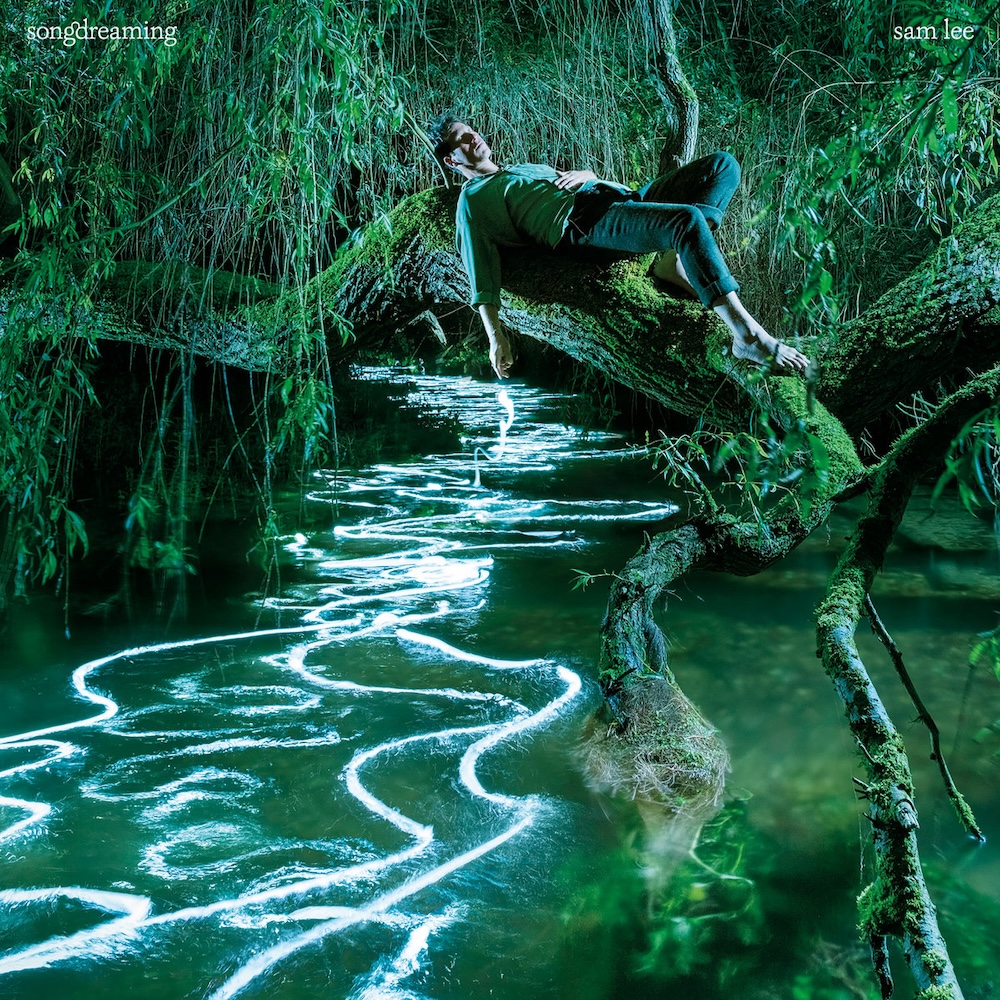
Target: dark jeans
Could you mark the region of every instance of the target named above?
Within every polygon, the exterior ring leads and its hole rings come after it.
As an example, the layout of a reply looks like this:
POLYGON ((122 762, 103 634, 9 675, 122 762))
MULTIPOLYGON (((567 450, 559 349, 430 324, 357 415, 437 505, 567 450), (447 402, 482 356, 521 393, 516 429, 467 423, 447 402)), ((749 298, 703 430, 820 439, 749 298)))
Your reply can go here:
POLYGON ((741 170, 738 163, 730 154, 718 152, 694 161, 656 179, 630 195, 599 186, 578 196, 560 247, 597 248, 618 252, 618 257, 674 249, 701 302, 707 306, 720 296, 739 289, 712 235, 711 227, 718 226, 739 182, 741 170))

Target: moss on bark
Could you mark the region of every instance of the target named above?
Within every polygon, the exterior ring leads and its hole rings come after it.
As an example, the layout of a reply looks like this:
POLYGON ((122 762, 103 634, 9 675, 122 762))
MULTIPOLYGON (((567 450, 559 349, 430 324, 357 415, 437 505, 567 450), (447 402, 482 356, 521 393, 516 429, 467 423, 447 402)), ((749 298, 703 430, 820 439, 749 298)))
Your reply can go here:
POLYGON ((1000 295, 1000 194, 987 200, 907 278, 880 298, 862 317, 844 326, 822 359, 823 371, 819 395, 832 411, 840 415, 850 430, 856 431, 893 404, 953 373, 960 374, 967 366, 978 371, 1000 359, 1000 340, 997 336, 1000 295))
POLYGON ((212 270, 174 262, 149 263, 144 261, 121 261, 116 264, 114 274, 101 285, 102 294, 137 312, 155 315, 171 315, 184 306, 195 315, 210 313, 223 314, 278 295, 280 287, 273 283, 223 270, 212 270))
POLYGON ((865 790, 873 832, 876 877, 859 898, 860 929, 871 938, 893 935, 901 940, 913 975, 921 991, 942 990, 957 1000, 962 997, 923 877, 917 848, 915 795, 905 747, 891 721, 857 651, 854 636, 868 594, 916 482, 948 444, 958 429, 996 398, 1000 385, 1000 366, 977 377, 947 400, 928 421, 905 434, 887 456, 873 482, 868 508, 859 521, 816 615, 818 639, 825 668, 842 700, 851 730, 861 747, 867 776, 865 790))
POLYGON ((341 250, 333 264, 300 288, 286 291, 274 301, 252 311, 251 318, 262 325, 285 326, 328 336, 335 351, 347 341, 357 344, 393 333, 432 306, 439 308, 460 295, 460 265, 455 248, 454 219, 457 190, 433 188, 408 197, 391 211, 387 218, 369 228, 360 241, 341 250))
POLYGON ((125 333, 119 335, 112 330, 100 335, 114 339, 127 339, 151 347, 190 352, 210 360, 252 371, 268 370, 279 364, 283 356, 281 346, 295 331, 261 323, 256 314, 259 305, 278 296, 279 286, 259 279, 217 269, 207 269, 171 262, 151 264, 143 261, 124 261, 117 264, 113 275, 102 283, 98 293, 102 302, 113 314, 129 317, 125 333))

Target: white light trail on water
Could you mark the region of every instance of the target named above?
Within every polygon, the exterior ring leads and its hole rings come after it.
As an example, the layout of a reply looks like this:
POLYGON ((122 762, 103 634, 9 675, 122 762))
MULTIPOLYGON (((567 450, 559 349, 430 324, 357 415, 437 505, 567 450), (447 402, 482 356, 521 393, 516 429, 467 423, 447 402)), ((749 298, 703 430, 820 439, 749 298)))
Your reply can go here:
MULTIPOLYGON (((330 689, 361 694, 397 694, 441 697, 457 701, 466 700, 492 703, 510 707, 516 711, 527 711, 524 706, 495 692, 463 691, 453 688, 406 688, 395 686, 365 685, 354 682, 328 678, 308 669, 304 663, 309 652, 326 647, 328 643, 309 643, 296 645, 288 652, 268 659, 277 666, 284 666, 312 684, 330 689)), ((396 628, 396 635, 409 636, 415 635, 402 628, 396 628)), ((403 625, 402 619, 394 618, 394 624, 403 625)), ((525 661, 524 665, 533 665, 536 661, 525 661)), ((483 659, 468 662, 487 662, 483 659)))
MULTIPOLYGON (((95 784, 82 783, 81 790, 86 797, 105 802, 138 801, 173 796, 188 790, 192 785, 196 786, 227 781, 241 788, 247 795, 261 786, 261 781, 237 771, 224 771, 215 767, 208 767, 199 769, 179 779, 157 785, 152 789, 121 794, 113 794, 104 791, 95 784)), ((134 763, 136 758, 130 758, 127 763, 134 763)))
POLYGON ((74 689, 82 700, 105 706, 102 712, 86 719, 43 728, 15 735, 0 737, 0 750, 7 746, 22 746, 38 737, 94 726, 115 716, 119 709, 117 703, 91 689, 87 684, 88 676, 99 669, 115 662, 155 653, 270 636, 286 635, 337 628, 337 623, 327 623, 235 633, 223 636, 212 636, 161 643, 127 649, 87 662, 74 670, 71 681, 74 689))
POLYGON ((150 910, 151 902, 147 897, 105 890, 96 890, 77 887, 62 887, 50 889, 17 889, 0 891, 0 907, 13 908, 27 903, 50 902, 60 899, 69 899, 88 904, 98 910, 123 915, 95 929, 84 930, 65 936, 55 937, 44 943, 4 956, 0 963, 0 974, 45 967, 73 955, 101 956, 103 942, 120 935, 134 933, 150 910))
POLYGON ((502 457, 506 449, 507 433, 515 420, 514 403, 506 389, 500 389, 497 395, 497 400, 505 410, 505 418, 501 419, 499 426, 499 439, 495 453, 491 456, 486 450, 478 447, 474 448, 474 480, 473 485, 478 489, 481 485, 480 469, 478 459, 480 452, 490 461, 495 461, 502 457))
MULTIPOLYGON (((26 773, 40 768, 44 768, 55 762, 72 756, 81 752, 80 748, 66 742, 40 739, 27 739, 11 742, 0 746, 0 750, 23 750, 35 747, 47 747, 53 751, 38 760, 10 767, 0 772, 0 778, 26 773)), ((38 826, 51 813, 51 807, 46 803, 34 802, 6 796, 0 796, 0 808, 9 808, 23 811, 27 813, 25 817, 11 824, 0 832, 0 844, 15 839, 30 828, 38 826)))
MULTIPOLYGON (((470 652, 410 628, 449 618, 465 623, 483 610, 498 551, 546 551, 584 544, 574 526, 601 522, 663 519, 676 509, 662 502, 525 500, 480 487, 475 449, 476 483, 468 480, 468 457, 436 459, 433 467, 380 466, 309 494, 314 503, 335 501, 357 520, 311 536, 291 534, 284 550, 305 582, 291 581, 286 598, 265 603, 301 614, 296 626, 160 643, 120 651, 81 665, 71 676, 76 696, 100 710, 84 719, 0 738, 0 750, 47 751, 43 757, 0 771, 0 778, 16 779, 84 752, 83 748, 46 737, 78 730, 123 740, 155 742, 156 751, 124 757, 78 784, 83 799, 120 806, 139 825, 162 831, 139 851, 138 870, 113 875, 156 880, 156 891, 128 893, 94 888, 60 887, 0 891, 0 907, 50 912, 74 903, 112 916, 103 922, 0 954, 0 975, 64 962, 116 959, 151 947, 156 929, 214 922, 214 928, 269 929, 265 944, 249 939, 245 957, 210 1000, 232 998, 297 952, 361 924, 380 924, 408 937, 355 982, 351 1000, 413 996, 400 985, 417 970, 433 936, 470 908, 449 904, 436 914, 408 913, 402 904, 519 836, 551 808, 546 799, 485 788, 477 770, 484 754, 557 720, 578 700, 583 683, 575 672, 549 659, 509 660, 470 652), (331 775, 371 823, 392 827, 385 852, 377 855, 369 840, 278 837, 255 819, 267 782, 244 768, 243 755, 302 749, 319 752, 345 744, 331 775), (94 688, 94 680, 141 658, 216 645, 248 643, 267 637, 293 638, 281 652, 245 654, 257 667, 280 672, 279 682, 206 687, 207 670, 174 677, 167 689, 175 703, 131 709, 94 688), (435 815, 414 815, 373 791, 374 773, 391 775, 395 762, 425 764, 431 756, 445 774, 433 779, 459 791, 457 812, 444 823, 460 833, 435 836, 435 815), (349 744, 368 730, 341 735, 322 713, 347 702, 366 720, 386 698, 419 707, 435 720, 446 709, 462 716, 387 740, 382 733, 347 758, 349 744), (393 637, 414 655, 404 661, 420 678, 345 678, 341 649, 393 637), (150 899, 170 898, 161 886, 187 882, 197 899, 154 913, 150 899), (139 720, 180 706, 188 726, 137 728, 139 720), (234 875, 228 897, 211 898, 224 873, 250 860, 265 876, 234 875), (148 788, 143 778, 172 760, 191 769, 148 788), (252 733, 218 726, 222 710, 259 729, 252 733), (516 684, 536 693, 531 707, 498 689, 516 684), (322 863, 296 858, 299 848, 327 854, 322 863), (224 810, 224 821, 205 818, 209 808, 224 810), (206 766, 206 757, 225 755, 223 766, 206 766), (200 730, 202 716, 216 720, 200 730)), ((554 468, 531 457, 549 454, 565 434, 560 431, 533 445, 523 416, 512 434, 517 386, 496 395, 504 414, 489 459, 509 467, 554 468)), ((0 806, 25 812, 0 833, 6 845, 55 824, 44 821, 52 806, 11 795, 0 806)), ((384 666, 377 656, 367 672, 384 666)))
MULTIPOLYGON (((414 838, 412 854, 424 854, 434 840, 432 828, 414 821, 372 795, 361 783, 358 773, 364 764, 380 754, 396 752, 405 746, 429 739, 449 740, 476 732, 488 733, 467 749, 461 759, 459 772, 462 783, 474 797, 516 810, 521 816, 510 827, 491 839, 408 881, 353 912, 317 926, 254 957, 226 982, 209 1000, 228 1000, 276 964, 298 951, 346 928, 368 920, 489 853, 532 824, 542 806, 536 798, 518 798, 486 791, 476 773, 476 765, 485 751, 516 734, 536 728, 553 719, 579 694, 582 684, 579 674, 558 665, 555 670, 566 688, 562 694, 534 713, 507 722, 448 730, 396 739, 357 754, 344 771, 349 792, 372 812, 414 838)), ((401 639, 434 649, 453 659, 503 670, 545 669, 550 664, 540 659, 513 661, 482 656, 461 650, 435 637, 398 629, 396 634, 401 639)))
POLYGON ((19 765, 0 771, 0 778, 7 777, 16 774, 22 774, 40 768, 46 767, 55 762, 82 752, 80 748, 62 741, 33 739, 15 741, 0 746, 0 750, 25 749, 42 746, 51 748, 53 752, 47 756, 36 761, 19 765))
POLYGON ((349 1000, 400 1000, 411 1000, 413 993, 398 990, 399 984, 420 969, 421 957, 428 949, 430 936, 457 920, 460 915, 457 907, 450 907, 444 914, 428 916, 412 929, 405 945, 387 968, 379 968, 362 984, 351 993, 349 1000))
MULTIPOLYGON (((103 711, 85 719, 34 730, 19 734, 0 737, 0 749, 22 749, 43 744, 38 738, 69 731, 94 727, 113 718, 119 711, 118 703, 88 687, 88 678, 99 669, 121 661, 155 653, 269 636, 300 634, 304 632, 337 628, 336 624, 327 622, 320 625, 301 625, 293 627, 235 633, 224 636, 203 637, 131 648, 89 661, 74 670, 71 679, 72 686, 81 700, 103 706, 103 711)), ((38 823, 50 813, 51 807, 44 803, 30 802, 14 799, 0 800, 0 804, 27 810, 30 815, 0 831, 0 843, 12 839, 38 823)), ((43 741, 58 750, 45 764, 77 752, 78 748, 71 744, 54 741, 43 741)), ((0 776, 8 776, 29 771, 40 765, 33 763, 11 769, 0 776)))
POLYGON ((293 953, 347 928, 380 916, 385 910, 422 890, 431 886, 502 845, 530 825, 533 817, 525 817, 500 834, 389 892, 351 914, 319 925, 283 944, 274 947, 257 956, 245 965, 206 1000, 226 1000, 240 992, 266 971, 293 953))
MULTIPOLYGON (((372 813, 413 838, 410 846, 384 858, 249 895, 148 917, 149 900, 117 893, 72 889, 34 890, 30 896, 0 893, 0 901, 49 900, 63 896, 86 899, 101 909, 126 913, 120 919, 0 957, 0 974, 48 966, 67 959, 94 954, 97 947, 120 935, 131 937, 153 926, 207 918, 215 914, 301 895, 337 884, 364 882, 377 873, 424 855, 435 841, 432 827, 414 820, 371 794, 362 784, 359 772, 371 759, 428 740, 447 742, 476 733, 488 734, 468 747, 460 761, 460 779, 473 796, 519 810, 520 818, 500 834, 410 879, 400 886, 268 950, 247 963, 211 997, 218 1000, 234 995, 278 962, 302 948, 350 926, 366 922, 495 849, 532 824, 542 806, 537 799, 518 799, 485 791, 474 770, 481 753, 510 736, 537 727, 552 719, 580 692, 580 677, 564 667, 556 669, 567 690, 532 715, 522 705, 520 717, 506 722, 454 728, 395 739, 357 753, 345 769, 344 778, 349 793, 372 813), (123 909, 122 899, 135 900, 130 909, 123 909)), ((462 661, 506 670, 546 669, 544 660, 508 661, 466 653, 438 639, 404 630, 396 630, 401 639, 431 648, 462 661)))
POLYGON ((4 796, 0 796, 0 807, 21 810, 28 813, 26 817, 9 825, 0 835, 0 843, 13 839, 29 828, 39 823, 51 812, 51 807, 46 803, 32 802, 4 796))
MULTIPOLYGON (((469 747, 462 759, 460 766, 460 774, 463 783, 473 795, 506 806, 514 806, 519 800, 510 797, 488 792, 481 785, 475 771, 479 758, 484 751, 517 733, 536 727, 560 714, 563 708, 579 694, 582 686, 581 678, 574 672, 557 664, 556 671, 567 690, 532 716, 493 728, 493 732, 469 747)), ((400 629, 396 634, 402 639, 434 648, 456 659, 502 669, 521 669, 540 665, 545 661, 503 661, 468 653, 450 645, 439 639, 400 629)))

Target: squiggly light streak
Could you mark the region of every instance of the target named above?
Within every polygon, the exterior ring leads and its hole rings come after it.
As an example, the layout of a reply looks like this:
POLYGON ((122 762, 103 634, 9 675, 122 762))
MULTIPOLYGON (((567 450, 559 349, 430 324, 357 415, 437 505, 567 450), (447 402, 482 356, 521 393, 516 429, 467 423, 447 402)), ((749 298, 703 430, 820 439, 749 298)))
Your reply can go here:
POLYGON ((76 887, 67 887, 56 889, 17 889, 0 891, 0 906, 15 906, 26 902, 47 901, 56 898, 67 898, 90 904, 100 910, 121 913, 121 917, 95 929, 82 930, 67 936, 58 937, 4 958, 0 964, 0 972, 6 973, 42 967, 62 959, 66 954, 91 953, 100 941, 123 933, 134 932, 151 908, 151 901, 146 897, 103 890, 95 890, 76 887))
MULTIPOLYGON (((424 470, 380 465, 368 481, 338 482, 338 503, 381 514, 381 524, 337 525, 332 534, 346 543, 388 542, 415 546, 387 555, 334 559, 300 533, 285 546, 297 560, 314 563, 318 572, 352 576, 353 581, 321 588, 322 606, 304 605, 304 625, 158 644, 125 650, 80 666, 73 674, 73 685, 80 698, 103 709, 87 719, 0 739, 0 750, 46 745, 56 751, 44 759, 0 772, 2 777, 43 766, 78 750, 69 744, 34 738, 105 723, 119 711, 115 702, 91 689, 87 679, 99 668, 131 657, 206 644, 315 632, 322 637, 260 660, 295 673, 312 686, 336 689, 350 695, 388 694, 489 702, 513 713, 507 721, 447 729, 394 739, 357 753, 341 774, 348 791, 364 807, 411 838, 408 846, 387 856, 206 904, 150 916, 148 898, 86 889, 26 890, 11 903, 74 898, 122 916, 105 924, 38 944, 0 958, 0 973, 43 967, 76 956, 95 956, 115 937, 120 943, 148 928, 224 915, 232 925, 263 926, 270 922, 319 920, 319 925, 262 953, 240 968, 213 996, 217 1000, 232 996, 285 957, 346 927, 369 921, 415 927, 391 972, 383 976, 382 985, 389 989, 410 971, 441 918, 416 918, 388 912, 392 907, 495 849, 529 826, 538 814, 542 800, 486 791, 475 770, 483 753, 503 741, 552 720, 581 692, 580 677, 563 667, 547 663, 565 687, 562 694, 535 712, 499 693, 367 685, 323 676, 305 665, 310 652, 320 647, 394 630, 400 639, 476 665, 503 670, 539 670, 547 665, 540 660, 507 661, 466 653, 437 639, 401 627, 455 612, 443 600, 431 613, 380 613, 364 626, 362 614, 336 623, 329 619, 334 611, 355 605, 406 601, 479 587, 489 579, 493 559, 449 559, 449 553, 578 543, 570 532, 521 530, 519 524, 662 518, 675 511, 672 505, 604 502, 512 502, 501 495, 476 493, 479 481, 477 451, 475 484, 441 471, 429 482, 424 470), (434 842, 433 828, 388 805, 365 789, 360 772, 377 757, 431 740, 446 745, 478 736, 459 759, 458 774, 469 796, 518 813, 516 820, 500 833, 359 906, 305 906, 289 914, 250 914, 248 910, 343 885, 358 885, 426 854, 434 842), (398 498, 466 508, 424 517, 406 516, 400 505, 343 499, 342 492, 360 494, 388 489, 398 498), (470 546, 458 535, 494 533, 491 542, 470 546), (419 585, 397 588, 385 584, 396 577, 419 585)), ((248 747, 319 745, 340 739, 333 733, 307 740, 228 739, 129 760, 130 765, 169 756, 185 757, 248 747)), ((225 793, 182 789, 182 784, 199 782, 190 776, 148 793, 92 795, 114 801, 172 795, 168 807, 179 809, 195 798, 225 793)), ((42 820, 49 806, 8 797, 0 805, 25 809, 31 814, 6 829, 0 837, 13 837, 42 820)), ((506 410, 492 462, 505 454, 515 404, 505 389, 496 398, 506 410)), ((537 469, 555 467, 549 462, 530 464, 531 449, 548 454, 554 446, 551 440, 520 448, 518 463, 537 469)), ((439 467, 461 469, 461 460, 443 459, 439 467)), ((325 494, 317 489, 309 497, 323 502, 325 494)), ((298 706, 265 706, 264 710, 284 710, 298 706)))
MULTIPOLYGON (((565 706, 579 694, 583 683, 576 673, 556 664, 556 672, 566 686, 564 693, 532 716, 495 728, 494 732, 470 746, 463 756, 460 766, 460 774, 463 782, 475 796, 506 806, 514 805, 519 801, 511 797, 488 792, 481 784, 475 772, 475 766, 483 752, 517 733, 538 726, 559 714, 565 706)), ((400 638, 436 649, 455 659, 506 669, 524 668, 541 664, 541 660, 517 661, 503 661, 468 653, 450 645, 439 639, 400 629, 396 633, 400 638)))
POLYGON ((25 830, 41 821, 51 812, 51 808, 48 804, 23 800, 4 796, 0 796, 0 807, 12 808, 22 810, 28 813, 26 817, 9 825, 0 835, 0 843, 13 839, 25 830))
POLYGON ((507 432, 514 422, 514 404, 506 389, 500 389, 497 395, 497 400, 505 410, 505 418, 501 418, 499 426, 499 439, 496 452, 491 456, 488 451, 477 446, 474 450, 473 456, 474 460, 474 478, 473 485, 477 488, 481 487, 480 469, 478 458, 480 451, 490 461, 498 460, 503 454, 506 449, 506 440, 507 432))
MULTIPOLYGON (((564 693, 535 713, 508 722, 456 729, 395 739, 356 755, 345 770, 345 778, 349 791, 371 811, 414 838, 414 846, 400 855, 425 853, 433 839, 432 828, 415 822, 375 797, 361 784, 358 773, 363 765, 379 754, 396 751, 409 744, 429 739, 447 739, 483 730, 487 735, 470 746, 462 756, 459 772, 462 782, 474 797, 521 811, 522 817, 499 835, 418 876, 351 913, 313 928, 254 957, 226 982, 209 1000, 228 1000, 273 966, 297 951, 344 929, 367 920, 485 855, 532 824, 539 808, 538 800, 517 798, 487 791, 476 776, 476 763, 485 751, 517 733, 536 728, 557 715, 580 691, 582 683, 578 675, 562 666, 556 669, 567 688, 564 693)), ((401 639, 435 649, 454 659, 501 669, 517 670, 541 666, 544 660, 507 661, 465 652, 434 637, 399 629, 396 633, 401 639)))
POLYGON ((380 969, 358 990, 352 992, 351 1000, 392 1000, 393 996, 398 996, 403 1000, 413 996, 409 993, 403 994, 395 992, 399 983, 419 970, 421 955, 428 950, 430 935, 454 922, 459 916, 455 907, 449 907, 444 914, 427 917, 412 929, 406 943, 388 969, 380 969))
MULTIPOLYGON (((283 666, 313 684, 330 689, 361 694, 391 694, 435 696, 457 701, 465 700, 491 703, 509 707, 517 711, 528 711, 521 704, 494 692, 463 691, 453 688, 406 688, 395 686, 365 685, 350 681, 328 678, 309 670, 305 665, 305 660, 309 652, 327 645, 326 643, 298 644, 286 653, 280 654, 269 660, 277 666, 283 666)), ((396 628, 396 635, 412 634, 401 628, 396 628)))
MULTIPOLYGON (((558 673, 567 686, 564 694, 537 712, 503 723, 457 728, 392 740, 355 755, 343 774, 350 793, 364 806, 414 839, 409 847, 387 857, 328 874, 201 907, 193 907, 149 918, 137 916, 138 904, 128 916, 102 926, 28 948, 0 960, 0 973, 43 967, 76 955, 89 953, 96 944, 118 935, 134 935, 144 928, 186 920, 203 919, 213 914, 298 895, 339 883, 359 881, 425 853, 434 839, 432 828, 407 817, 369 793, 360 782, 359 771, 375 757, 424 740, 446 741, 478 732, 489 734, 465 750, 459 770, 463 783, 473 795, 507 806, 531 810, 499 835, 358 908, 349 908, 345 914, 271 949, 247 964, 214 995, 220 999, 231 996, 284 957, 341 929, 368 920, 411 895, 431 885, 509 840, 533 821, 538 804, 485 791, 474 771, 479 755, 511 734, 537 727, 558 713, 580 690, 580 678, 572 672, 560 667, 558 673)), ((397 630, 401 639, 423 645, 460 660, 490 667, 515 670, 538 667, 544 660, 505 661, 463 652, 438 639, 405 630, 397 630)), ((108 901, 121 895, 92 892, 88 898, 109 910, 114 906, 108 901)), ((50 898, 59 891, 37 890, 35 898, 50 898)))
POLYGON ((338 624, 328 622, 321 624, 307 625, 234 633, 223 636, 214 636, 167 642, 126 649, 87 662, 74 670, 71 681, 80 699, 104 706, 104 711, 86 719, 43 728, 20 734, 0 737, 0 748, 7 744, 23 745, 24 741, 76 729, 92 727, 115 716, 120 707, 111 699, 99 694, 87 686, 87 678, 100 668, 118 661, 154 653, 269 636, 288 635, 336 628, 338 624))
POLYGON ((209 996, 208 1000, 226 1000, 238 993, 271 967, 295 952, 349 927, 369 920, 412 895, 439 882, 444 878, 502 845, 526 828, 533 821, 531 816, 522 819, 500 834, 387 893, 349 915, 317 926, 288 941, 268 949, 247 963, 218 990, 209 996))
POLYGON ((45 746, 53 748, 53 753, 36 761, 19 765, 0 771, 0 778, 22 773, 47 766, 59 760, 72 756, 81 752, 80 748, 66 742, 51 740, 20 740, 0 746, 0 750, 25 749, 40 746, 45 746))

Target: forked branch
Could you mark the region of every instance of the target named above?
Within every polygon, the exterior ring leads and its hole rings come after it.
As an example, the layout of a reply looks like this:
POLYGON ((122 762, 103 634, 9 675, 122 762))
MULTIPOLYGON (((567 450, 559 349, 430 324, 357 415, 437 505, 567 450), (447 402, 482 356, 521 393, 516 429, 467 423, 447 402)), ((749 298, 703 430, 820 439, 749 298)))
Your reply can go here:
POLYGON ((881 939, 890 936, 899 938, 921 995, 962 997, 925 883, 918 855, 916 833, 918 825, 911 775, 903 741, 893 725, 855 645, 855 632, 874 580, 916 483, 936 457, 944 454, 954 434, 969 418, 989 404, 1000 388, 1000 368, 977 377, 947 399, 925 423, 904 435, 884 460, 875 481, 866 513, 861 517, 817 611, 818 640, 826 670, 844 704, 851 730, 863 751, 867 776, 865 795, 868 800, 875 855, 875 879, 859 897, 861 928, 873 944, 873 959, 884 997, 891 988, 881 939))
POLYGON ((900 650, 881 620, 869 593, 865 599, 865 609, 874 634, 887 650, 899 677, 911 699, 920 719, 928 728, 931 744, 931 759, 937 763, 946 791, 954 806, 963 826, 970 835, 980 842, 985 842, 985 837, 978 825, 973 812, 955 784, 941 749, 939 728, 918 693, 906 667, 900 650))

